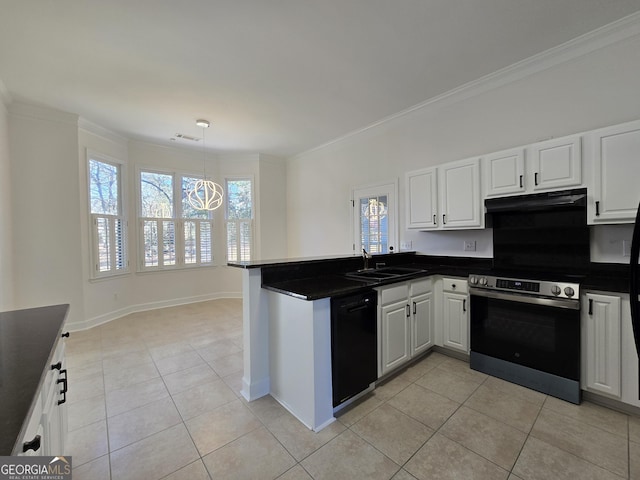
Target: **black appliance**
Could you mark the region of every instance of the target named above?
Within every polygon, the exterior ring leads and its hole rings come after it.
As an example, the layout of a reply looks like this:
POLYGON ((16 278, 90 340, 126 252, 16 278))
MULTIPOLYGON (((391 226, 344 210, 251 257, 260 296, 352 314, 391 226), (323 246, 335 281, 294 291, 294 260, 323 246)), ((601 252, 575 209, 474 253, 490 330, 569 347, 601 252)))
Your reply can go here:
POLYGON ((470 275, 469 280, 471 314, 470 329, 471 344, 470 365, 473 369, 576 403, 581 402, 580 379, 580 314, 579 285, 575 283, 517 279, 503 277, 470 275))
POLYGON ((377 293, 372 290, 363 293, 331 299, 332 382, 333 390, 333 406, 336 407, 366 389, 377 380, 377 293))
MULTIPOLYGON (((640 358, 640 298, 639 300, 640 290, 638 264, 640 253, 640 206, 639 204, 634 227, 630 255, 630 304, 631 318, 636 350, 640 358)), ((638 394, 640 399, 640 359, 639 362, 639 390, 638 394)))
POLYGON ((486 200, 486 225, 493 229, 494 269, 515 271, 518 276, 536 273, 546 274, 553 273, 562 275, 586 273, 590 262, 590 238, 586 220, 586 188, 565 191, 486 200))
POLYGON ((529 387, 574 403, 580 403, 580 279, 588 270, 590 262, 590 236, 586 221, 587 189, 573 189, 563 191, 485 200, 487 226, 493 228, 493 271, 483 275, 470 275, 470 329, 471 345, 470 362, 471 368, 529 387))

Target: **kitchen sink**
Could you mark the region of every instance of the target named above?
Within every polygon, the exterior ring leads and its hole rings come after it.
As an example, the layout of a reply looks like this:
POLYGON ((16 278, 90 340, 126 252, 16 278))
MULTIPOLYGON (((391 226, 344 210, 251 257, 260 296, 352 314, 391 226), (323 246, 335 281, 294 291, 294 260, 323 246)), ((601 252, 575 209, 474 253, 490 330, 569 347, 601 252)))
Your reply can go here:
POLYGON ((364 269, 344 274, 348 277, 374 281, 380 281, 394 279, 400 279, 406 276, 410 276, 427 271, 423 269, 407 267, 383 267, 375 269, 364 269))

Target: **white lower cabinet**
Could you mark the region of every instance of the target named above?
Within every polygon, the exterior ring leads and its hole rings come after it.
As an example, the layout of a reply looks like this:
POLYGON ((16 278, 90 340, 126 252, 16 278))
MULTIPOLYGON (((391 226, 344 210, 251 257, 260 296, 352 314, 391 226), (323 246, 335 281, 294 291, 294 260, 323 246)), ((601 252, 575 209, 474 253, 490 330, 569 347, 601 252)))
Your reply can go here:
POLYGON ((635 407, 640 407, 639 390, 638 354, 636 350, 630 314, 629 295, 625 293, 601 292, 584 292, 582 298, 582 367, 583 389, 615 399, 635 407))
POLYGON ((441 346, 449 348, 467 354, 469 353, 469 346, 468 283, 466 279, 460 278, 442 278, 442 300, 441 309, 442 320, 441 325, 442 339, 441 346))
POLYGON ((586 293, 582 299, 582 343, 583 387, 587 390, 606 394, 617 398, 621 397, 621 300, 619 296, 605 295, 594 293, 586 293))
POLYGON ((413 357, 425 351, 433 345, 433 333, 434 305, 431 279, 426 279, 396 284, 378 288, 378 326, 379 336, 378 341, 379 377, 397 368, 408 361, 413 357))
POLYGON ((21 442, 27 449, 18 455, 33 456, 60 456, 65 454, 65 446, 68 422, 66 397, 67 387, 67 377, 64 352, 65 348, 64 340, 60 340, 54 352, 52 363, 48 367, 45 375, 45 379, 34 401, 34 408, 28 421, 27 428, 21 442))

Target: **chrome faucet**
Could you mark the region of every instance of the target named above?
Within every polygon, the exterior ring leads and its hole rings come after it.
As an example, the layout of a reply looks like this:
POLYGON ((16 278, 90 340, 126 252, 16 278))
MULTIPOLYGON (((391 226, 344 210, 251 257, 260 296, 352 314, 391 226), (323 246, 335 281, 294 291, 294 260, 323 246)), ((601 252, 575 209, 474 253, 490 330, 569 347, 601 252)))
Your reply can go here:
POLYGON ((371 255, 367 252, 365 248, 362 248, 362 253, 364 264, 364 270, 370 269, 369 268, 369 260, 371 257, 371 255))

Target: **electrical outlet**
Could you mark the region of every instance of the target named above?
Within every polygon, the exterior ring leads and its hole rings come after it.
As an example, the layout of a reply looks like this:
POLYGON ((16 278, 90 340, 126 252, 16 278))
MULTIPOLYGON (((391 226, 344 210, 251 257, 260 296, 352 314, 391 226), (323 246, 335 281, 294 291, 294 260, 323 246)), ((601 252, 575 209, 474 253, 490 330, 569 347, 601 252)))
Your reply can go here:
POLYGON ((476 241, 472 240, 470 241, 464 241, 464 245, 463 247, 464 251, 476 251, 476 241))
POLYGON ((622 249, 622 255, 626 257, 630 257, 630 254, 631 242, 627 240, 623 240, 622 243, 623 248, 622 249))

